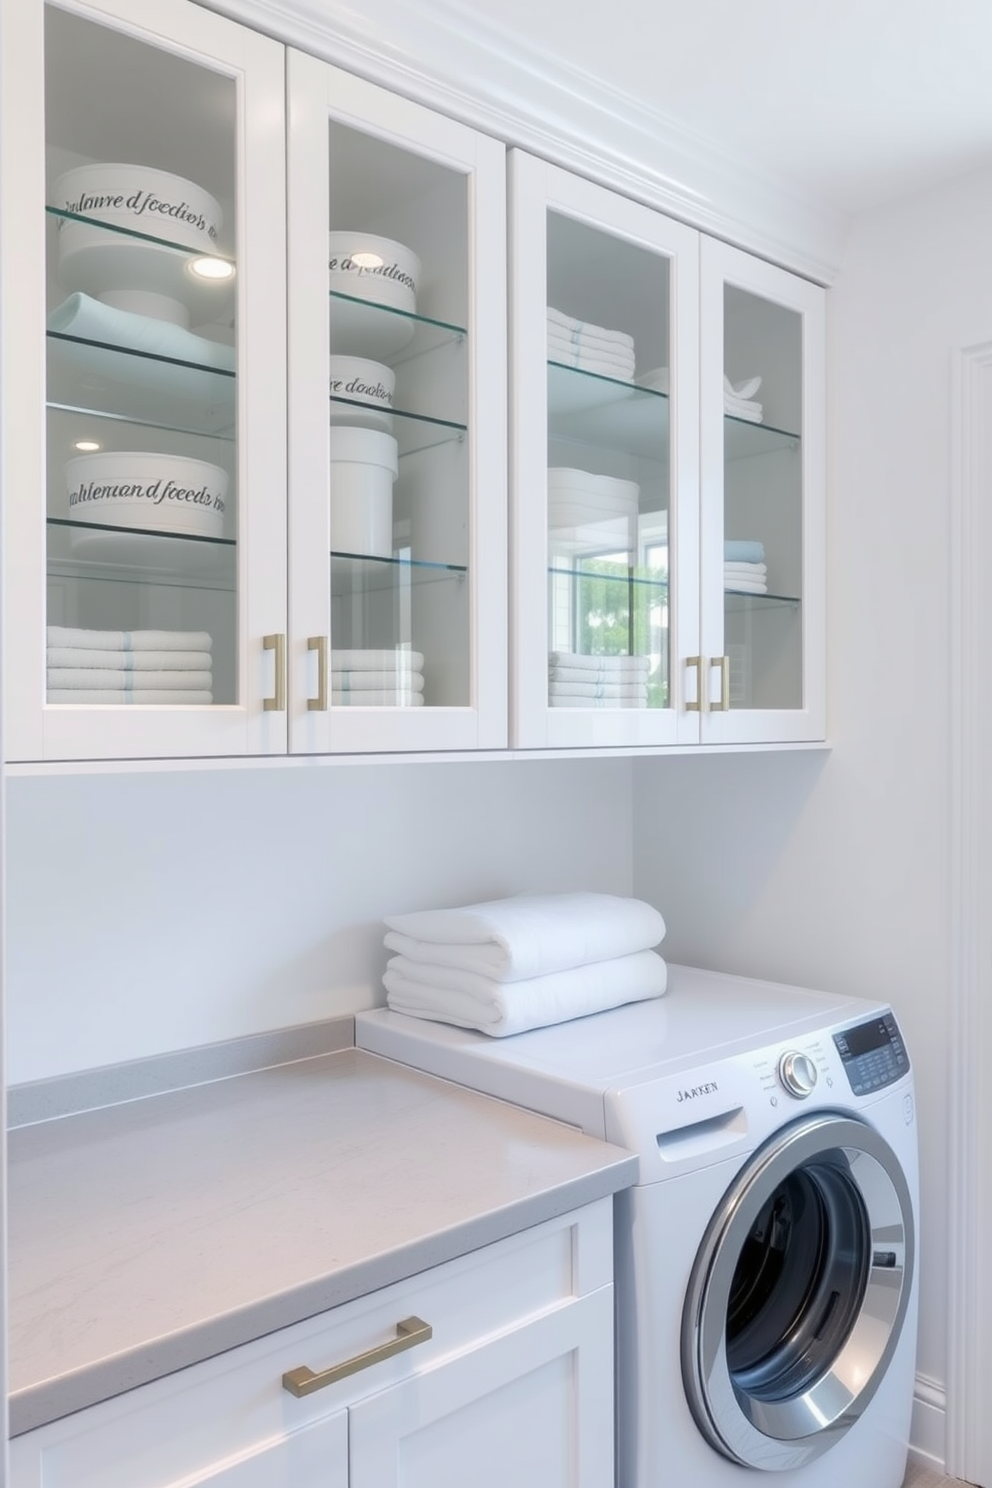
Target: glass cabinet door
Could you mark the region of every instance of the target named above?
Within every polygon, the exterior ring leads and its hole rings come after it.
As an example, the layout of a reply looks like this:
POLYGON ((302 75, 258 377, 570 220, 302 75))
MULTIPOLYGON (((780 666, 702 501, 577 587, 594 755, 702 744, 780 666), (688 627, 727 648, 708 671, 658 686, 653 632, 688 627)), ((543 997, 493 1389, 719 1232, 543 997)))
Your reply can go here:
POLYGON ((505 744, 505 251, 504 151, 494 141, 295 52, 290 67, 291 748, 301 751, 500 747, 505 744))
POLYGON ((703 742, 823 739, 823 490, 824 309, 822 289, 715 241, 702 244, 703 656, 703 742))
POLYGON ((518 745, 659 744, 698 739, 698 720, 686 712, 678 654, 695 649, 698 595, 696 421, 697 365, 692 320, 695 312, 698 239, 693 231, 516 151, 510 166, 513 209, 512 310, 516 434, 514 457, 514 561, 518 580, 514 653, 518 703, 515 735, 518 745))
MULTIPOLYGON (((41 453, 38 485, 15 483, 9 464, 6 493, 16 532, 43 551, 44 588, 22 618, 40 621, 35 635, 8 610, 24 647, 15 671, 21 706, 12 708, 15 738, 21 716, 41 720, 33 753, 47 758, 285 748, 285 719, 262 722, 266 684, 261 629, 285 630, 282 563, 270 581, 252 572, 245 557, 251 470, 276 510, 260 520, 282 525, 284 437, 280 253, 250 255, 249 164, 243 157, 246 112, 261 100, 282 109, 281 49, 191 5, 168 3, 154 9, 167 34, 135 29, 130 13, 108 7, 24 6, 24 64, 44 55, 33 112, 44 142, 44 178, 33 182, 29 201, 44 187, 44 208, 25 230, 44 247, 33 280, 43 295, 43 406, 32 409, 31 428, 43 417, 44 439, 32 449, 24 427, 24 470, 41 453), (243 387, 245 318, 265 293, 277 310, 263 310, 251 335, 272 341, 268 370, 251 397, 268 410, 267 449, 246 449, 253 404, 243 387), (250 610, 248 592, 268 583, 271 592, 250 610), (31 513, 31 489, 45 491, 45 509, 31 513)), ((280 210, 283 172, 271 145, 250 163, 250 198, 270 194, 270 221, 280 210)), ((20 119, 20 139, 31 139, 31 114, 20 119)))

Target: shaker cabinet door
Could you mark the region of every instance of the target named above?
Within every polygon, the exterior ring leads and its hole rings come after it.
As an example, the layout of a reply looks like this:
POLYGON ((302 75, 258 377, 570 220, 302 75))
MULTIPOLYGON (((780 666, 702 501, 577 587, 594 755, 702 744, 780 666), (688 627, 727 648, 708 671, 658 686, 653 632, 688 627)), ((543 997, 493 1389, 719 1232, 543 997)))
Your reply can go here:
POLYGON ((6 406, 3 480, 7 517, 5 693, 8 757, 15 760, 276 752, 285 750, 286 714, 278 708, 275 634, 285 632, 285 402, 283 48, 186 0, 150 0, 138 10, 121 0, 51 5, 25 0, 8 29, 3 82, 4 301, 3 382, 6 406))
POLYGON ((521 747, 664 745, 698 742, 698 714, 688 711, 683 658, 698 652, 698 233, 641 205, 516 150, 511 155, 512 484, 514 740, 521 747))
POLYGON ((495 140, 300 53, 289 52, 290 747, 293 752, 468 749, 506 746, 506 565, 505 150, 495 140))
POLYGON ((715 240, 703 239, 701 260, 702 544, 703 742, 707 744, 817 740, 825 738, 824 451, 824 290, 715 240))

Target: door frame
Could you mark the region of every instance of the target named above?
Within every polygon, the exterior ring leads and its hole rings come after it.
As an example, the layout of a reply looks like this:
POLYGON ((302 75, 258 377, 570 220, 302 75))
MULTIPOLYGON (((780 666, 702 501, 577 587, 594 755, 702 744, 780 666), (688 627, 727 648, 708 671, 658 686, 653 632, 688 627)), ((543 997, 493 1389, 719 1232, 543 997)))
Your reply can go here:
POLYGON ((951 1063, 949 1078, 949 1179, 948 1349, 946 1411, 946 1472, 974 1483, 992 1485, 992 1424, 984 1384, 992 1372, 992 1284, 984 1260, 992 1243, 992 1182, 983 1135, 992 1120, 992 1095, 984 1076, 984 1053, 992 1036, 992 1018, 984 992, 992 986, 992 935, 986 910, 992 896, 992 781, 987 764, 992 736, 992 700, 982 680, 992 626, 992 600, 984 571, 992 527, 992 339, 957 349, 954 359, 952 393, 951 565, 950 906, 951 1063))

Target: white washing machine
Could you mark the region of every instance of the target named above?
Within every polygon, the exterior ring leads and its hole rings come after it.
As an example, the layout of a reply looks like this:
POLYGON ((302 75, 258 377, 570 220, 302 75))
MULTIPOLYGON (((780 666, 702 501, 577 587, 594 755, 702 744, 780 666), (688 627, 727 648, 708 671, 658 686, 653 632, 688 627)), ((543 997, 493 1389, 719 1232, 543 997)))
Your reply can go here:
POLYGON ((617 1483, 619 1488, 739 1488, 762 1472, 774 1473, 774 1488, 899 1488, 904 1477, 914 1384, 917 1322, 917 1140, 912 1072, 896 1021, 888 1005, 671 965, 666 996, 500 1040, 380 1009, 357 1015, 356 1040, 360 1046, 577 1126, 639 1154, 638 1183, 617 1197, 615 1232, 617 1320, 617 1483))

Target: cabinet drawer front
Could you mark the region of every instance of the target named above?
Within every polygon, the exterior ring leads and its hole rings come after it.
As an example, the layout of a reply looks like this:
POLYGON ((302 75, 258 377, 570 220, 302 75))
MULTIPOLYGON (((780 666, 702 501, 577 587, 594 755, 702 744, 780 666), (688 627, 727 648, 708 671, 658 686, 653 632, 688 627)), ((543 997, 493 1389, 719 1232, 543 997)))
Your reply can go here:
POLYGON ((227 1459, 262 1451, 368 1395, 398 1383, 497 1334, 557 1310, 567 1301, 610 1283, 612 1273, 612 1202, 605 1200, 489 1246, 16 1438, 11 1444, 12 1488, 166 1488, 182 1479, 210 1481, 209 1467, 218 1472, 227 1459), (394 1339, 398 1322, 413 1315, 425 1320, 432 1328, 432 1338, 298 1400, 283 1387, 282 1375, 304 1365, 318 1373, 394 1339))

